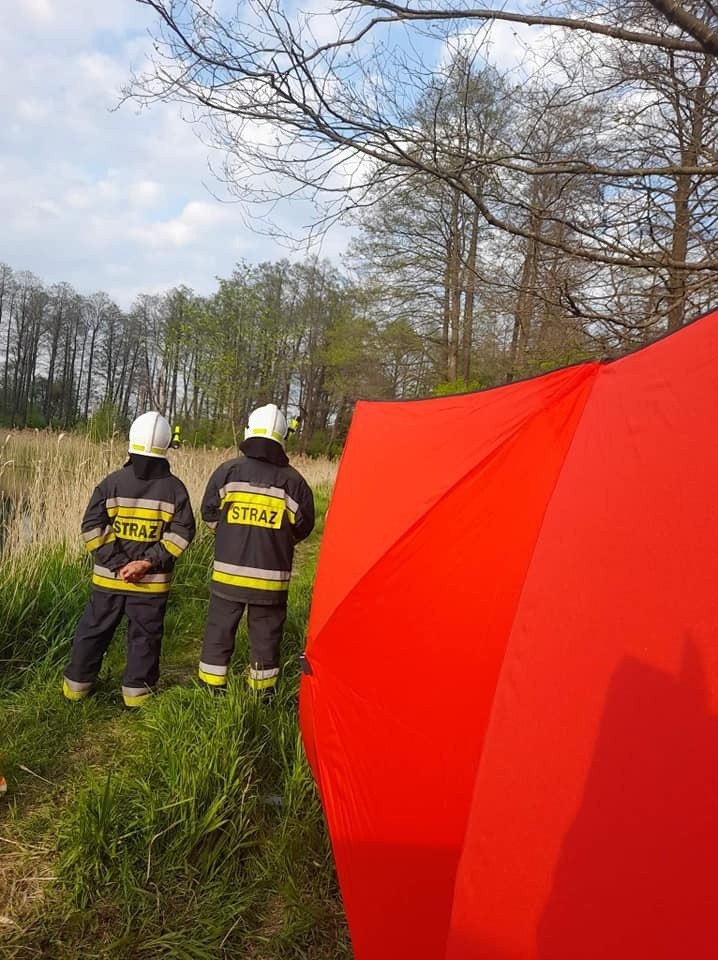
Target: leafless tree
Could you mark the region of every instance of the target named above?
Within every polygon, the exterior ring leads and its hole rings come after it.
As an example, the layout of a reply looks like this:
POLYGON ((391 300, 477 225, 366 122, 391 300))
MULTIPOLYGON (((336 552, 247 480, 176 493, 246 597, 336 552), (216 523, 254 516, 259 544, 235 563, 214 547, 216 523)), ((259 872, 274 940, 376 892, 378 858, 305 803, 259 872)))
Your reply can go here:
MULTIPOLYGON (((620 5, 583 3, 584 15, 557 16, 510 14, 497 9, 477 10, 460 3, 440 9, 396 5, 375 0, 338 4, 334 17, 290 16, 281 0, 247 0, 233 16, 223 16, 199 0, 137 0, 156 12, 156 55, 151 70, 133 81, 127 93, 141 100, 170 99, 183 102, 211 140, 226 151, 225 178, 239 196, 267 201, 303 189, 324 202, 324 216, 339 216, 377 196, 377 189, 392 190, 392 177, 414 172, 429 176, 468 197, 484 222, 516 236, 612 267, 653 269, 658 262, 655 253, 636 243, 635 233, 601 228, 579 215, 567 216, 561 230, 553 231, 508 215, 505 207, 482 189, 489 174, 508 183, 512 177, 589 176, 611 189, 663 177, 716 176, 717 158, 676 152, 648 163, 604 143, 604 148, 538 158, 506 145, 506 153, 470 154, 454 138, 440 139, 415 122, 417 105, 433 97, 438 85, 452 82, 441 66, 432 70, 413 43, 415 30, 473 29, 490 20, 507 20, 591 33, 599 43, 700 55, 714 33, 712 7, 703 3, 684 8, 707 27, 701 42, 663 20, 663 29, 649 4, 633 19, 640 24, 650 10, 652 19, 648 30, 626 28, 620 5)), ((669 259, 675 269, 715 271, 716 263, 699 250, 675 251, 669 259)), ((558 83, 571 84, 577 77, 565 76, 558 83)), ((464 123, 467 115, 459 112, 456 122, 464 123)))

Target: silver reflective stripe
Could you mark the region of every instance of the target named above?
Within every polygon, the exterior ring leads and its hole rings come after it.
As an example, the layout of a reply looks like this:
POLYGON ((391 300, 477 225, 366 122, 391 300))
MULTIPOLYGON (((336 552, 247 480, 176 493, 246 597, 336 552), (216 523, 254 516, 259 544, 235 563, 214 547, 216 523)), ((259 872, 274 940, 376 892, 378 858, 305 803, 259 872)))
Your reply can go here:
POLYGON ((228 671, 228 667, 204 663, 205 662, 200 661, 199 666, 199 671, 216 676, 226 676, 228 671))
POLYGON ((220 498, 223 499, 228 492, 246 492, 259 494, 289 501, 283 488, 271 486, 263 486, 247 482, 233 481, 226 484, 219 489, 220 498))
POLYGON ((172 532, 165 532, 161 538, 174 544, 182 550, 186 549, 189 545, 189 541, 177 534, 172 532))
POLYGON ((111 530, 111 527, 107 526, 104 529, 99 527, 93 529, 85 532, 82 532, 82 536, 85 542, 88 542, 98 537, 103 535, 111 530))
POLYGON ((109 509, 117 507, 159 510, 169 513, 174 514, 176 505, 170 502, 138 498, 115 497, 106 499, 106 507, 109 509))
POLYGON ((259 680, 268 679, 279 675, 279 668, 266 669, 264 670, 254 668, 250 666, 249 670, 249 674, 252 679, 259 680))
POLYGON ((295 514, 299 509, 299 505, 297 501, 296 501, 287 494, 285 497, 288 508, 295 514))
POLYGON ((68 688, 73 692, 77 692, 79 693, 91 690, 94 686, 94 682, 80 682, 69 679, 66 675, 63 678, 68 688))
MULTIPOLYGON (((157 573, 153 574, 146 574, 139 583, 169 583, 171 579, 171 574, 167 573, 157 573)), ((105 578, 119 580, 118 572, 114 572, 107 568, 94 564, 93 573, 105 578)))
POLYGON ((128 697, 137 697, 145 695, 150 695, 152 692, 151 688, 147 686, 136 687, 129 687, 122 685, 122 695, 128 697))
POLYGON ((289 581, 291 576, 291 571, 284 571, 270 570, 245 566, 240 566, 219 561, 215 561, 213 566, 214 570, 231 575, 279 581, 289 581))

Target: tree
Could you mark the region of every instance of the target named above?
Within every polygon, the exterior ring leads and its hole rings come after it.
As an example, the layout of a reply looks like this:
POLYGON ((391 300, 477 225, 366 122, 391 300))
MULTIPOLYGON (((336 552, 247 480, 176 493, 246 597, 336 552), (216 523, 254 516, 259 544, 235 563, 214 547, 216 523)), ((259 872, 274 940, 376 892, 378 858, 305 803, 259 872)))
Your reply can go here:
POLYGON ((36 420, 38 412, 36 408, 37 399, 36 380, 41 337, 43 332, 44 314, 47 301, 47 295, 39 279, 29 272, 21 272, 14 276, 15 290, 9 315, 6 344, 5 371, 6 394, 5 407, 5 417, 12 426, 26 426, 36 420))
POLYGON ((6 263, 0 263, 0 333, 4 333, 3 339, 4 347, 3 376, 2 403, 0 409, 5 416, 9 408, 10 362, 10 346, 12 334, 12 325, 11 320, 17 288, 12 269, 6 263))
POLYGON ((463 20, 477 20, 481 22, 506 22, 542 27, 553 27, 665 50, 718 54, 718 32, 710 21, 714 9, 710 1, 694 3, 680 3, 675 0, 648 0, 646 5, 654 9, 660 16, 657 23, 634 28, 625 21, 605 22, 606 12, 614 13, 606 4, 592 0, 569 4, 563 2, 538 4, 542 13, 526 11, 508 11, 502 8, 466 8, 457 2, 427 9, 417 3, 397 4, 380 0, 360 0, 359 6, 381 12, 382 19, 440 22, 463 20), (676 26, 680 35, 675 36, 670 26, 676 26))
MULTIPOLYGON (((287 195, 301 186, 327 198, 324 217, 340 216, 381 192, 388 197, 395 183, 387 170, 402 178, 410 171, 424 174, 469 198, 484 222, 523 240, 532 240, 569 256, 615 268, 655 268, 654 252, 645 252, 636 232, 607 228, 601 220, 585 222, 580 212, 566 212, 563 230, 552 233, 528 218, 510 216, 501 196, 484 191, 486 177, 509 184, 512 177, 593 177, 599 189, 641 184, 654 177, 716 176, 716 158, 674 152, 661 163, 646 164, 610 147, 537 157, 511 149, 488 157, 451 139, 445 140, 415 121, 417 104, 434 98, 437 84, 447 84, 446 76, 412 51, 410 31, 466 30, 491 20, 510 20, 591 34, 599 56, 607 44, 700 54, 714 42, 717 17, 708 3, 683 4, 682 33, 642 3, 627 27, 623 4, 583 2, 574 15, 553 16, 470 9, 459 2, 437 9, 369 0, 340 5, 331 24, 324 18, 322 40, 315 38, 316 18, 309 14, 292 18, 281 0, 248 0, 234 16, 225 16, 197 0, 138 0, 157 13, 155 67, 129 88, 139 100, 172 99, 186 104, 208 122, 216 143, 227 151, 226 178, 240 196, 266 199, 268 189, 287 195), (247 169, 261 173, 261 188, 253 193, 247 169), (648 10, 653 16, 646 30, 640 26, 648 10), (395 31, 404 30, 407 39, 400 45, 395 31), (274 188, 267 188, 266 174, 274 176, 274 188), (337 185, 340 172, 345 173, 345 184, 337 185)), ((676 270, 716 271, 715 261, 690 248, 670 262, 676 270)), ((558 85, 571 83, 572 77, 558 77, 558 85)))
POLYGON ((89 416, 92 397, 93 381, 98 340, 104 327, 111 322, 110 317, 119 313, 119 309, 104 292, 98 292, 83 300, 83 309, 86 335, 89 339, 89 344, 83 340, 81 370, 85 380, 84 399, 82 409, 82 418, 86 421, 89 416))

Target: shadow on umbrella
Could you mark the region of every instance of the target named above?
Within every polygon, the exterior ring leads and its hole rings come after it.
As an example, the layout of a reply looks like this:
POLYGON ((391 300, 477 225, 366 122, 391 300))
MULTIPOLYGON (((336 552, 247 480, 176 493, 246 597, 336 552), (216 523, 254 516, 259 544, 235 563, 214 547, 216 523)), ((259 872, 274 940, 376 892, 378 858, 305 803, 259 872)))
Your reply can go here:
POLYGON ((602 960, 617 955, 666 960, 682 957, 701 960, 715 957, 718 934, 718 885, 714 879, 718 854, 713 824, 718 810, 718 718, 710 712, 705 673, 697 648, 688 642, 680 675, 672 676, 632 659, 623 660, 609 684, 606 704, 581 807, 563 845, 550 895, 538 929, 538 956, 543 960, 602 960))

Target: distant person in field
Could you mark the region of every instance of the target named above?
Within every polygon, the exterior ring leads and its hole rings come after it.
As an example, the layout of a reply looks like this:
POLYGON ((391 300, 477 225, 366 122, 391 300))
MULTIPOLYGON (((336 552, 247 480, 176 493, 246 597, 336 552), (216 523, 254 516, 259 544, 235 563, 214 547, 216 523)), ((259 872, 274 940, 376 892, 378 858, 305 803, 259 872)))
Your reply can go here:
POLYGON ((217 693, 226 686, 229 663, 234 650, 237 629, 246 606, 247 611, 250 653, 248 683, 268 701, 274 695, 280 670, 280 648, 287 611, 287 599, 295 545, 310 534, 314 526, 314 501, 312 491, 300 473, 290 466, 285 450, 288 427, 285 416, 274 403, 252 411, 240 449, 243 455, 222 464, 210 478, 201 506, 201 517, 215 533, 215 556, 210 587, 210 601, 199 666, 199 679, 217 693))
POLYGON ((125 465, 102 480, 95 490, 84 515, 81 528, 85 544, 94 561, 92 595, 76 629, 70 659, 63 678, 63 694, 70 700, 83 700, 93 689, 107 648, 124 613, 128 620, 127 656, 121 691, 126 707, 137 707, 148 701, 158 680, 163 625, 173 565, 195 536, 195 521, 186 486, 171 473, 166 453, 173 437, 167 420, 157 412, 147 412, 134 421, 129 432, 129 456, 125 465))

